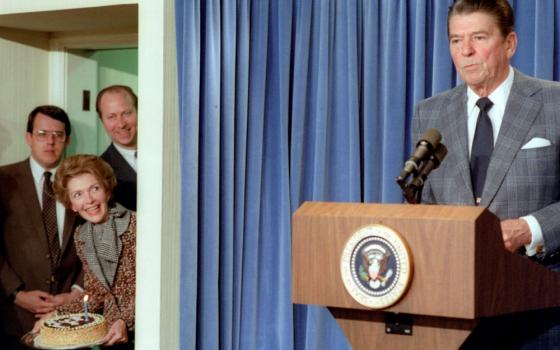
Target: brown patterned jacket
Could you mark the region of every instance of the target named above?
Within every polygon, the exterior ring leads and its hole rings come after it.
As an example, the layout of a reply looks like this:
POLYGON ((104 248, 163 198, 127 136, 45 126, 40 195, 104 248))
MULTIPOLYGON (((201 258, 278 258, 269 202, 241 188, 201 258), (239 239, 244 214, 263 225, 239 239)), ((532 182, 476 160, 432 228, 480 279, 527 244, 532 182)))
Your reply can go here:
MULTIPOLYGON (((104 315, 110 325, 119 319, 124 320, 130 332, 134 330, 135 306, 135 275, 136 269, 135 265, 136 245, 136 212, 131 212, 130 222, 128 228, 121 236, 122 242, 122 250, 112 288, 109 290, 102 284, 92 272, 87 263, 84 257, 84 251, 83 242, 78 240, 80 233, 79 227, 75 233, 75 242, 77 254, 83 264, 84 276, 84 287, 85 293, 89 295, 88 308, 89 312, 99 313, 104 315)), ((57 308, 58 312, 83 312, 84 306, 82 300, 77 300, 57 308)))

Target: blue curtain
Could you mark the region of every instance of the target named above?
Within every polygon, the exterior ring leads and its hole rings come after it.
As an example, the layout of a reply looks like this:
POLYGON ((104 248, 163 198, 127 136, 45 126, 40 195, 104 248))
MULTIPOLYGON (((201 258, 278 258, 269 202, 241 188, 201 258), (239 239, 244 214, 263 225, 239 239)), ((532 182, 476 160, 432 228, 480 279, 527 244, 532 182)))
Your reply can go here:
MULTIPOLYGON (((348 349, 347 341, 326 309, 315 306, 292 305, 291 300, 291 215, 303 201, 401 202, 401 193, 394 180, 410 150, 410 123, 415 102, 459 84, 448 53, 446 14, 451 0, 237 0, 176 0, 177 48, 179 77, 182 171, 181 349, 348 349)), ((513 0, 520 44, 513 65, 529 75, 558 80, 560 0, 513 0)))

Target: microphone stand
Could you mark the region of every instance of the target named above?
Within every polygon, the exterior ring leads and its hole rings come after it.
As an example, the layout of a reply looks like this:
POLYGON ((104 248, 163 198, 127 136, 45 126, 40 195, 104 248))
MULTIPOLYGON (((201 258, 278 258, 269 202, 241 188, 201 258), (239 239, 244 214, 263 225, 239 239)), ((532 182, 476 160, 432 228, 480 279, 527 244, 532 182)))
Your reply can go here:
POLYGON ((402 179, 397 178, 397 182, 401 188, 404 197, 406 201, 410 204, 417 204, 421 203, 422 194, 423 186, 423 180, 420 185, 416 185, 418 177, 416 175, 411 182, 407 183, 402 179))
POLYGON ((435 169, 438 168, 441 162, 445 157, 447 153, 447 147, 443 144, 439 144, 432 155, 425 161, 421 165, 418 170, 416 170, 412 173, 413 177, 411 181, 407 183, 405 178, 399 175, 396 180, 403 192, 403 195, 407 202, 411 204, 417 204, 421 203, 422 193, 425 181, 430 172, 435 169))

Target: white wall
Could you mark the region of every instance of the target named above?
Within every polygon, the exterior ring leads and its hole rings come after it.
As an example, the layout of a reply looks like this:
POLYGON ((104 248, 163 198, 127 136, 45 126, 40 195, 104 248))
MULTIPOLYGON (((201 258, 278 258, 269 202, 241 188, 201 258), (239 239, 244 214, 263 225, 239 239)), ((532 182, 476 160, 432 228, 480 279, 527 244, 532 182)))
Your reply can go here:
POLYGON ((67 66, 68 78, 66 90, 66 103, 65 107, 71 121, 72 129, 71 143, 66 154, 97 154, 98 146, 98 137, 97 116, 95 110, 95 98, 97 91, 98 84, 97 77, 98 68, 97 61, 91 57, 92 52, 85 50, 70 51, 67 55, 67 66), (84 90, 89 91, 90 95, 89 111, 83 110, 82 95, 84 90))
POLYGON ((49 86, 48 81, 48 70, 49 58, 47 37, 39 35, 31 38, 25 33, 13 30, 0 29, 0 87, 0 165, 8 164, 26 158, 29 154, 29 149, 24 140, 27 119, 27 115, 35 106, 48 103, 49 86))

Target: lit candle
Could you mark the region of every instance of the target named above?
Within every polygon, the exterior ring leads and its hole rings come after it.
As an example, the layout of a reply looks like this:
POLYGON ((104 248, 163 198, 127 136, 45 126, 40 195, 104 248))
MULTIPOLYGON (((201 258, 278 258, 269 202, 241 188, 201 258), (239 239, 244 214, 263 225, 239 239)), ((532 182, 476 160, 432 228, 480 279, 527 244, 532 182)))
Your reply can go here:
POLYGON ((85 321, 88 321, 88 295, 86 294, 83 299, 84 303, 85 317, 85 321))

